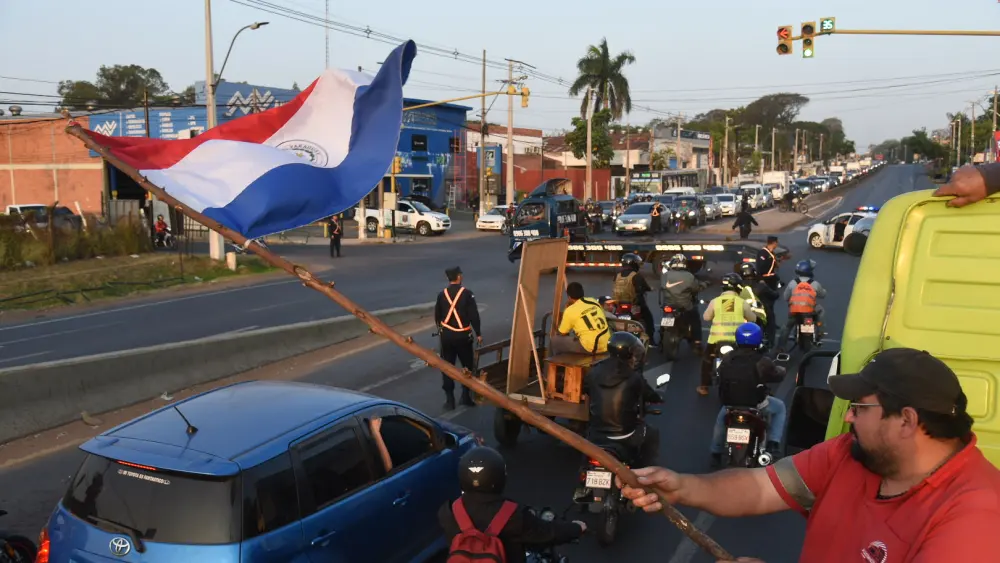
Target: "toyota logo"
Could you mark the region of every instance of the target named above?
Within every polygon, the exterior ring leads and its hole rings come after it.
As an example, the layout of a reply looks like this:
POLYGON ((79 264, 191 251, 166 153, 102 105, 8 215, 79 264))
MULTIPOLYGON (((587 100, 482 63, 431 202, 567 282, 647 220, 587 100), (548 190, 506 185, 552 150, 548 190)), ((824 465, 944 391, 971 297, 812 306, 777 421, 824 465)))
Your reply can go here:
POLYGON ((130 552, 132 547, 130 542, 127 538, 121 537, 114 537, 109 544, 109 548, 112 554, 116 556, 122 557, 126 555, 130 552))

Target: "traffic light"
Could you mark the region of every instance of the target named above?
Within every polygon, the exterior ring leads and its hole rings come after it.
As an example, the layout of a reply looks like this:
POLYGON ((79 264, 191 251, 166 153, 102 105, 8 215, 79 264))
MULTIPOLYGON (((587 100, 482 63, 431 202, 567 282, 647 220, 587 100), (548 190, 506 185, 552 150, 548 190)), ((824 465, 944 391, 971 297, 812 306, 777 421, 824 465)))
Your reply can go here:
POLYGON ((777 48, 777 53, 780 55, 787 55, 792 54, 792 26, 780 26, 778 29, 777 34, 779 42, 777 48))
POLYGON ((828 34, 835 33, 835 17, 827 17, 819 19, 819 34, 828 34))
POLYGON ((802 49, 802 58, 812 58, 814 54, 814 38, 816 31, 816 27, 815 22, 803 22, 801 25, 802 49))
POLYGON ((521 87, 521 108, 527 108, 529 103, 530 89, 526 87, 521 87))
POLYGON ((393 174, 398 174, 402 172, 402 161, 401 157, 397 156, 393 158, 392 171, 393 174))
POLYGON ((485 175, 488 179, 489 178, 493 176, 493 171, 491 168, 487 168, 485 171, 485 175))

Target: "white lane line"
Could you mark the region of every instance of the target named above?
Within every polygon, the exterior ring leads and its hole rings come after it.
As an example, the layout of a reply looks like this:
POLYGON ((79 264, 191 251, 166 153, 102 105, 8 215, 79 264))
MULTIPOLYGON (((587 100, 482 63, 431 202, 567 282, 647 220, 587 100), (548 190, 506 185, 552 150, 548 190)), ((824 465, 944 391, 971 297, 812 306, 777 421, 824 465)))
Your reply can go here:
POLYGON ((115 322, 96 325, 92 325, 82 328, 68 330, 48 333, 42 335, 1 342, 0 344, 0 348, 6 345, 43 339, 73 333, 93 330, 123 324, 122 322, 115 322))
POLYGON ((45 351, 7 358, 0 360, 0 363, 4 363, 9 362, 35 357, 51 353, 51 351, 45 351))
POLYGON ((193 295, 162 300, 111 309, 61 317, 8 326, 0 327, 0 332, 74 320, 118 313, 197 299, 208 298, 226 294, 282 285, 302 283, 298 279, 251 285, 206 293, 200 293, 193 295))
POLYGON ((247 309, 242 312, 246 313, 251 313, 258 312, 280 307, 284 307, 296 305, 308 301, 307 299, 300 299, 298 300, 283 302, 274 303, 267 305, 259 307, 247 309))
MULTIPOLYGON (((668 563, 689 563, 699 552, 700 548, 689 539, 685 537, 679 545, 670 559, 668 563)), ((716 519, 716 517, 703 511, 698 514, 693 523, 694 527, 703 532, 707 532, 716 519)))
POLYGON ((259 328, 258 324, 249 326, 217 334, 216 336, 228 335, 232 334, 236 334, 252 330, 259 328))

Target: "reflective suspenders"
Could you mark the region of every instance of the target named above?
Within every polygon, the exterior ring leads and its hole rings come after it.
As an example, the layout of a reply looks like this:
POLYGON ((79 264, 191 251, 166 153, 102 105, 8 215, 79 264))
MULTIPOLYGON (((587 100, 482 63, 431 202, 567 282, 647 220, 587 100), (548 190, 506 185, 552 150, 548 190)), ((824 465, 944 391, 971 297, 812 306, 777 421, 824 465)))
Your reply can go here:
POLYGON ((471 326, 464 325, 462 320, 457 310, 457 306, 461 297, 466 288, 461 287, 453 299, 445 288, 443 292, 445 299, 449 305, 449 311, 440 325, 454 332, 466 332, 471 330, 471 326), (453 316, 458 327, 449 324, 453 316))

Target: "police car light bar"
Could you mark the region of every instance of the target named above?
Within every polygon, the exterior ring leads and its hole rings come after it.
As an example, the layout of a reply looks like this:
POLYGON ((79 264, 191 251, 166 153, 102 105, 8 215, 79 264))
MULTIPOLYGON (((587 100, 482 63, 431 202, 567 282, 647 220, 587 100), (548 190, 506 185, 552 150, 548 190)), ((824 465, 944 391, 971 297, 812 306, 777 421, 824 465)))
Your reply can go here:
POLYGON ((861 206, 857 208, 857 211, 868 212, 875 212, 877 213, 880 209, 880 207, 874 206, 861 206))

